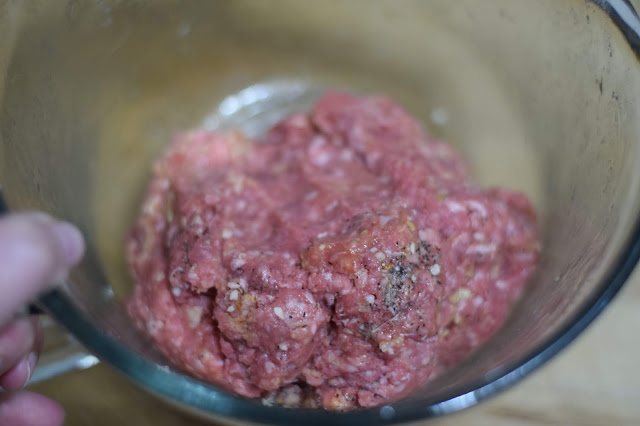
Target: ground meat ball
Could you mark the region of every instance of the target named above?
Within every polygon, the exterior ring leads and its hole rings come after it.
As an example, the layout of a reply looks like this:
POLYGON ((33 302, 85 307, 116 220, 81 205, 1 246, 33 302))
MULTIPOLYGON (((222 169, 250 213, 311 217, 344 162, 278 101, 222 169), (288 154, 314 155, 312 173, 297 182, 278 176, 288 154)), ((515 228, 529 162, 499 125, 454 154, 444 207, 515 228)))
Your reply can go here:
POLYGON ((262 397, 265 403, 344 410, 360 406, 373 406, 401 398, 487 340, 505 322, 511 302, 518 297, 536 265, 539 250, 534 211, 524 195, 501 189, 481 190, 471 178, 463 162, 450 146, 427 137, 415 119, 386 97, 356 97, 343 93, 326 94, 309 114, 296 114, 282 121, 257 142, 235 133, 222 135, 202 130, 177 136, 167 153, 155 163, 152 181, 139 218, 128 239, 128 257, 136 284, 127 308, 134 321, 176 365, 195 376, 250 397, 262 397))

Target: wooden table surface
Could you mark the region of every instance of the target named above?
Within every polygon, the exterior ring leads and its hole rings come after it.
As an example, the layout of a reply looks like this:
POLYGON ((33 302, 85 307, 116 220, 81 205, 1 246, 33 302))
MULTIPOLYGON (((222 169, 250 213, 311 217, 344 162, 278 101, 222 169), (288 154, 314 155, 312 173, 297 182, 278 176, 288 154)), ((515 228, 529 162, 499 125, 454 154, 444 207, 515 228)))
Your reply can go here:
MULTIPOLYGON (((458 414, 427 423, 438 426, 471 425, 640 425, 640 301, 640 271, 637 270, 625 287, 613 302, 588 330, 569 347, 545 366, 513 388, 482 404, 458 414)), ((54 397, 63 404, 67 412, 66 425, 73 426, 131 425, 144 426, 192 425, 197 423, 165 405, 132 385, 104 364, 88 370, 72 373, 32 387, 35 390, 54 397)))

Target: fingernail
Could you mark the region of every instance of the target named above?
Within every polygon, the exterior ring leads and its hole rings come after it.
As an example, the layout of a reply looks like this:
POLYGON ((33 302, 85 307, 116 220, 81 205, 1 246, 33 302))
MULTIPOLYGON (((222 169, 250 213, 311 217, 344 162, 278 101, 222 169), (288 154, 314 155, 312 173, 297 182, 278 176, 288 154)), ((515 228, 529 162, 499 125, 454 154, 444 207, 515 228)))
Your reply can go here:
POLYGON ((26 386, 29 381, 31 374, 31 366, 30 368, 28 357, 24 358, 17 364, 7 373, 2 377, 4 391, 16 391, 22 389, 26 386))
POLYGON ((18 386, 18 389, 23 389, 27 384, 28 383, 31 376, 31 369, 28 358, 24 360, 20 362, 25 366, 23 368, 25 372, 24 376, 24 380, 21 385, 18 386))
POLYGON ((59 243, 62 248, 65 261, 70 266, 75 265, 81 258, 84 252, 84 240, 79 230, 74 226, 66 222, 59 222, 52 226, 59 241, 59 243))
POLYGON ((52 223, 55 222, 55 219, 49 215, 43 212, 35 211, 31 211, 27 213, 31 218, 42 224, 46 224, 47 225, 52 223))
POLYGON ((27 385, 36 366, 38 359, 38 355, 34 352, 30 352, 28 356, 27 357, 27 378, 23 387, 27 385))

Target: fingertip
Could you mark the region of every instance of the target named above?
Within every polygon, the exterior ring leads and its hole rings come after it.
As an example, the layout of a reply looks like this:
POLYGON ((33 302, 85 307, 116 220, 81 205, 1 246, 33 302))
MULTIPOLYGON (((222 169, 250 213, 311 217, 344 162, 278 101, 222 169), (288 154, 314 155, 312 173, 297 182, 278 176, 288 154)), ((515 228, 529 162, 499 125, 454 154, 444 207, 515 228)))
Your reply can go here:
POLYGON ((4 296, 0 301, 0 324, 9 318, 12 312, 47 288, 59 283, 68 273, 70 268, 78 262, 83 254, 85 246, 81 233, 75 226, 65 222, 59 222, 42 213, 27 212, 12 214, 0 220, 0 291, 4 296))
POLYGON ((31 366, 28 357, 25 357, 19 362, 1 376, 0 377, 0 386, 6 391, 16 391, 21 389, 27 384, 31 374, 31 366))
POLYGON ((67 222, 57 222, 52 227, 54 233, 57 239, 64 260, 68 266, 73 266, 80 260, 85 250, 84 239, 78 228, 67 222))
POLYGON ((22 391, 14 394, 7 394, 0 402, 0 425, 25 426, 59 426, 63 424, 65 416, 63 408, 56 402, 44 396, 26 391, 22 391))
POLYGON ((36 337, 36 331, 31 320, 23 317, 14 320, 0 328, 0 376, 15 367, 31 350, 32 352, 36 337))

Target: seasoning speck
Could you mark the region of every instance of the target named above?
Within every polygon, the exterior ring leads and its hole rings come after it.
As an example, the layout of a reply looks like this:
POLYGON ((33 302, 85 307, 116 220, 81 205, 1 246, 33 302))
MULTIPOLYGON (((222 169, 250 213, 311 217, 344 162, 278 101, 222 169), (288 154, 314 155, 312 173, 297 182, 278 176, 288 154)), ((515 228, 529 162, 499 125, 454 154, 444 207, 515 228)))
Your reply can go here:
POLYGON ((457 303, 463 300, 466 300, 470 298, 472 294, 471 290, 467 288, 463 287, 461 287, 454 293, 449 297, 449 301, 452 303, 457 303))
POLYGON ((440 274, 441 270, 440 265, 436 263, 430 267, 430 271, 433 276, 437 276, 440 274))
POLYGON ((280 307, 274 307, 273 310, 275 315, 281 319, 285 320, 283 309, 280 307))
POLYGON ((201 307, 197 306, 189 306, 186 310, 187 316, 189 320, 189 325, 191 328, 195 328, 200 322, 203 310, 201 307))

